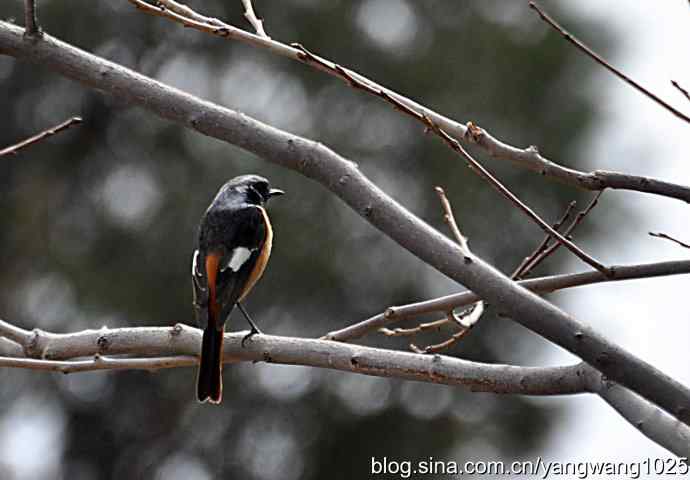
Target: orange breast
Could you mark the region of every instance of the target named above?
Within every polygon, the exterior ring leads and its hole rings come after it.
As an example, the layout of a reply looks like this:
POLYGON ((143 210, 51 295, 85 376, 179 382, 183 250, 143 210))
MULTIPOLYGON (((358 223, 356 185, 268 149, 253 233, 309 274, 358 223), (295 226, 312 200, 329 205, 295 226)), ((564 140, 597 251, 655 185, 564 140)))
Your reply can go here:
POLYGON ((256 263, 238 300, 238 301, 242 301, 261 277, 266 267, 271 253, 273 236, 272 227, 266 212, 264 208, 259 207, 263 216, 266 228, 266 237, 262 248, 256 263))

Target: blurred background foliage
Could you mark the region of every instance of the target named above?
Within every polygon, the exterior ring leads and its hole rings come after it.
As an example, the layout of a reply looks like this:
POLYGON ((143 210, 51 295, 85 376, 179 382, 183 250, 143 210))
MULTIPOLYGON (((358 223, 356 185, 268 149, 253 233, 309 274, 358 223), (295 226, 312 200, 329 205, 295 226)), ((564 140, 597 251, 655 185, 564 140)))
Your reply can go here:
MULTIPOLYGON (((461 288, 395 245, 317 184, 223 143, 184 129, 34 66, 0 56, 0 145, 7 145, 76 114, 86 123, 0 163, 2 227, 0 231, 0 316, 21 326, 63 332, 90 328, 191 323, 190 259, 197 221, 219 186, 230 177, 252 171, 266 176, 289 194, 270 206, 276 235, 273 258, 264 278, 245 304, 266 332, 314 337, 380 312, 389 306, 453 292, 461 288)), ((194 402, 195 369, 62 375, 5 369, 0 371, 0 465, 1 478, 155 478, 345 479, 366 477, 372 456, 394 459, 516 459, 538 452, 560 414, 555 402, 469 393, 457 388, 368 377, 307 368, 249 364, 225 368, 225 402, 218 408, 194 402)), ((244 112, 277 127, 321 141, 359 164, 362 171, 415 213, 445 233, 434 185, 444 186, 474 250, 508 274, 542 237, 539 230, 467 169, 459 157, 415 123, 380 101, 302 65, 235 42, 223 41, 138 12, 126 1, 72 1, 39 1, 40 23, 54 36, 207 99, 244 112)), ((333 1, 296 0, 273 2, 255 1, 270 36, 287 43, 295 41, 455 119, 474 122, 515 146, 539 145, 541 152, 567 166, 585 165, 576 151, 594 117, 593 106, 584 91, 595 67, 540 23, 524 2, 475 0, 462 2, 391 0, 333 1)), ((547 343, 510 321, 489 312, 472 333, 448 353, 473 360, 532 364, 547 343)), ((586 201, 586 195, 476 153, 479 158, 532 206, 553 222, 571 199, 586 201)), ((189 6, 247 29, 240 1, 196 0, 189 6)), ((602 50, 603 40, 593 27, 563 14, 557 2, 544 2, 563 22, 602 50)), ((0 7, 0 17, 23 19, 20 0, 9 0, 0 7)), ((407 343, 370 334, 364 343, 405 350, 407 343)), ((422 345, 443 339, 445 331, 414 340, 422 345)), ((244 320, 233 316, 229 329, 245 329, 244 320)), ((549 269, 558 269, 558 255, 549 269)))

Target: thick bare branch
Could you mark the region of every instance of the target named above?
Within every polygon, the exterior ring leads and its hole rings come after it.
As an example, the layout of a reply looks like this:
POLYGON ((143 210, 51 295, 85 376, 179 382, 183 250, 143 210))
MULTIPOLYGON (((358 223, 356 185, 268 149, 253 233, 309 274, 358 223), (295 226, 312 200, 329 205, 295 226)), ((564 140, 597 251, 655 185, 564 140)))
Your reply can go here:
POLYGON ((18 143, 0 150, 0 156, 15 154, 22 149, 28 147, 69 128, 82 122, 81 117, 73 117, 55 126, 41 132, 18 143))
MULTIPOLYGON (((560 367, 524 367, 481 363, 438 355, 416 354, 318 340, 262 335, 255 336, 245 347, 240 346, 244 332, 225 334, 224 362, 256 361, 317 367, 375 376, 396 378, 441 384, 462 386, 476 392, 548 396, 587 393, 597 393, 636 428, 651 439, 679 456, 687 456, 690 434, 689 428, 640 397, 615 384, 605 381, 599 372, 584 363, 560 367)), ((22 333, 17 337, 32 338, 34 358, 0 355, 0 367, 20 368, 65 373, 72 373, 99 370, 156 370, 166 368, 192 367, 198 364, 201 331, 179 323, 173 327, 104 329, 64 334, 56 334, 38 330, 28 331, 12 327, 22 333)))
MULTIPOLYGON (((587 272, 549 276, 519 281, 521 286, 537 293, 549 293, 559 290, 605 282, 649 278, 653 277, 686 274, 690 274, 690 261, 672 261, 646 264, 612 266, 613 276, 608 278, 599 272, 587 272)), ((481 297, 471 292, 463 292, 401 306, 390 307, 385 312, 353 325, 328 333, 322 338, 330 340, 345 342, 360 338, 372 331, 377 330, 407 318, 432 313, 445 312, 451 309, 467 306, 477 301, 481 297)))
POLYGON ((677 117, 686 122, 690 123, 690 117, 681 112, 641 85, 618 69, 613 66, 600 55, 595 52, 578 39, 568 32, 533 1, 529 1, 529 7, 536 11, 542 20, 563 36, 563 38, 576 47, 581 51, 618 77, 677 117))
POLYGON ((364 176, 354 163, 345 159, 323 145, 269 126, 248 116, 197 98, 118 65, 87 53, 47 35, 37 42, 23 42, 23 29, 6 22, 0 22, 0 52, 35 63, 142 108, 179 124, 245 149, 271 162, 294 170, 317 181, 330 190, 375 227, 422 260, 479 295, 497 310, 576 355, 602 372, 610 379, 628 387, 683 421, 690 424, 690 390, 640 359, 604 338, 587 325, 577 321, 563 311, 520 286, 476 256, 470 264, 464 262, 459 247, 392 199, 364 176))
POLYGON ((185 6, 171 0, 157 1, 167 8, 161 8, 141 0, 127 0, 146 13, 167 18, 191 28, 231 40, 239 41, 257 47, 264 48, 272 53, 299 61, 339 79, 356 88, 351 82, 353 78, 379 92, 382 98, 389 97, 404 107, 429 118, 442 129, 459 141, 481 147, 493 158, 510 161, 521 167, 572 186, 588 190, 601 190, 608 188, 638 191, 678 199, 690 203, 690 187, 671 183, 647 177, 600 170, 589 172, 583 172, 561 166, 542 156, 534 145, 523 149, 506 144, 495 138, 487 131, 471 123, 467 126, 439 114, 377 83, 354 71, 314 54, 306 55, 302 46, 290 46, 280 42, 247 32, 214 18, 206 17, 185 6), (469 126, 473 127, 471 132, 469 126))
MULTIPOLYGON (((474 362, 437 355, 423 355, 319 340, 265 335, 256 335, 242 347, 241 342, 246 332, 226 333, 224 345, 224 360, 227 364, 242 361, 258 361, 325 368, 376 376, 398 378, 451 385, 462 385, 474 391, 536 395, 553 395, 585 393, 591 382, 590 375, 599 375, 595 372, 584 375, 584 364, 562 367, 522 367, 474 362)), ((34 359, 20 358, 0 358, 0 366, 68 372, 109 369, 155 369, 197 365, 202 331, 179 323, 173 327, 128 328, 89 330, 66 334, 57 334, 37 330, 25 333, 35 336, 34 359), (130 354, 136 358, 112 357, 130 354), (85 360, 74 360, 81 357, 90 357, 85 360)))
POLYGON ((686 458, 686 464, 690 456, 690 427, 646 401, 631 391, 613 382, 600 381, 600 387, 595 389, 598 395, 635 428, 654 442, 678 456, 686 458))

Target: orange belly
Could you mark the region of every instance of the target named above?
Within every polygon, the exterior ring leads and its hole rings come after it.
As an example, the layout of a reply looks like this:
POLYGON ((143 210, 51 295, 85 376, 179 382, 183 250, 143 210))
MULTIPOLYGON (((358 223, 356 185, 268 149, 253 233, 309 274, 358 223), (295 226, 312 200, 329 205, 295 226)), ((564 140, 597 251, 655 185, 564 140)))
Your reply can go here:
POLYGON ((259 256, 254 267, 240 296, 238 301, 242 301, 261 277, 266 267, 271 253, 273 236, 272 227, 266 212, 264 208, 259 207, 263 215, 266 228, 266 237, 259 256))

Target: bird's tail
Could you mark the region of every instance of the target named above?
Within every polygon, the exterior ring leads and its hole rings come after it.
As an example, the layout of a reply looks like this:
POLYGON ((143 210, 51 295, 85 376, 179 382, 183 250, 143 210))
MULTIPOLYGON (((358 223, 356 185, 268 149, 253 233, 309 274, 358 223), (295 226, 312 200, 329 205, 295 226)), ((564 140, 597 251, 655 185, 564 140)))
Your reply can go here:
POLYGON ((200 402, 210 401, 212 403, 217 404, 221 402, 222 396, 222 361, 223 339, 223 330, 217 330, 214 325, 208 325, 203 334, 201 360, 198 372, 197 385, 197 397, 200 402))

